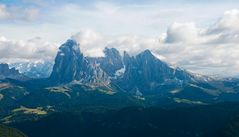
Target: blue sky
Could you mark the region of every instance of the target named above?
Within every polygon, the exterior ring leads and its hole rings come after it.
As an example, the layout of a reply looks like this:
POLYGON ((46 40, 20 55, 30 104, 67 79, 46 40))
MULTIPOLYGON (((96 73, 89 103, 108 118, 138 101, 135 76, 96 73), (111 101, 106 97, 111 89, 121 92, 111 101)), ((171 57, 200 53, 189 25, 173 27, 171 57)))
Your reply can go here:
POLYGON ((84 53, 89 56, 95 55, 102 56, 102 49, 106 46, 118 48, 120 51, 127 50, 133 55, 145 49, 150 49, 161 59, 165 60, 171 64, 176 65, 197 73, 216 75, 239 75, 239 62, 235 61, 239 58, 239 47, 237 44, 239 41, 239 1, 235 0, 136 0, 45 0, 0 0, 0 48, 1 58, 8 61, 53 59, 57 51, 57 47, 67 39, 72 38, 76 39, 81 44, 81 48, 84 53), (24 50, 27 54, 19 54, 17 50, 24 50))

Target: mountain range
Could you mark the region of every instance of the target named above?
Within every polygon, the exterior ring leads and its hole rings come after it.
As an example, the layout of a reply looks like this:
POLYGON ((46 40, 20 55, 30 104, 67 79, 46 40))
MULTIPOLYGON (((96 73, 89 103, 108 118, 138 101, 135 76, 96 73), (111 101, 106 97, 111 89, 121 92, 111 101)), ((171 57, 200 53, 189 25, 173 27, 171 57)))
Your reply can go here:
POLYGON ((133 56, 126 52, 122 55, 116 48, 105 48, 104 51, 105 56, 101 57, 87 57, 80 51, 80 44, 74 40, 70 39, 60 46, 52 67, 40 67, 43 69, 36 69, 47 72, 49 76, 44 78, 27 76, 23 75, 32 73, 30 72, 19 73, 15 68, 11 68, 6 64, 0 64, 0 71, 1 80, 0 85, 0 114, 1 112, 0 121, 6 123, 10 123, 43 116, 54 112, 75 110, 77 108, 104 107, 116 109, 131 106, 164 106, 171 107, 189 105, 205 105, 219 102, 230 101, 239 101, 239 80, 235 79, 217 79, 192 73, 178 67, 174 68, 158 58, 149 50, 145 50, 137 55, 133 56))
POLYGON ((174 86, 179 87, 185 84, 194 83, 206 82, 211 78, 204 76, 197 76, 179 68, 172 68, 166 63, 157 58, 148 50, 142 52, 135 56, 130 56, 126 51, 122 57, 118 50, 114 48, 105 48, 104 52, 106 56, 97 58, 91 57, 86 57, 81 53, 79 44, 73 40, 69 40, 61 46, 57 54, 51 75, 49 79, 59 84, 71 82, 75 80, 85 84, 102 86, 106 86, 110 84, 116 84, 124 90, 129 92, 137 89, 139 92, 143 92, 145 93, 150 92, 166 85, 170 85, 174 86))
POLYGON ((18 70, 13 67, 14 68, 9 68, 9 65, 7 64, 2 63, 1 65, 0 63, 0 79, 3 80, 7 78, 9 78, 19 80, 23 80, 27 78, 27 77, 20 73, 19 72, 18 70))
POLYGON ((82 84, 95 87, 110 87, 114 86, 118 87, 121 91, 129 93, 135 95, 140 96, 152 94, 167 94, 169 90, 172 94, 176 94, 183 90, 187 88, 194 88, 202 91, 201 94, 205 93, 211 95, 218 95, 223 93, 230 92, 236 93, 235 87, 229 86, 223 83, 229 83, 233 84, 237 80, 232 80, 224 79, 222 80, 214 79, 210 77, 191 73, 178 67, 174 68, 167 64, 166 62, 162 61, 156 57, 154 55, 150 50, 146 50, 142 52, 135 56, 130 56, 126 51, 122 56, 117 49, 113 48, 104 48, 105 57, 85 57, 80 50, 80 44, 73 40, 68 40, 60 47, 56 57, 52 72, 48 80, 52 83, 58 85, 70 83, 76 81, 82 84))
POLYGON ((53 61, 48 60, 46 61, 29 62, 21 62, 9 63, 9 67, 12 68, 14 68, 18 70, 19 72, 27 77, 36 79, 37 78, 45 78, 49 77, 52 71, 52 70, 54 63, 53 61))

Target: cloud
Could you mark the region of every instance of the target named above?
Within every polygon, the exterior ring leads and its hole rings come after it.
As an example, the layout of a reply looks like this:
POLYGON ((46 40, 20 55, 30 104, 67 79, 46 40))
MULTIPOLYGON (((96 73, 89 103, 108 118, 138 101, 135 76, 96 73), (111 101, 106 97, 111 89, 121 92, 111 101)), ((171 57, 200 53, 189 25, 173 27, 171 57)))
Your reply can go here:
POLYGON ((239 41, 239 24, 238 26, 239 18, 239 10, 235 9, 233 9, 225 12, 222 18, 219 19, 214 25, 207 28, 202 28, 196 27, 195 23, 175 23, 168 28, 167 35, 165 39, 166 44, 167 43, 176 43, 180 42, 185 43, 209 44, 225 44, 232 43, 237 44, 239 41))
MULTIPOLYGON (((146 49, 150 49, 158 56, 165 61, 169 63, 189 70, 195 72, 209 75, 213 74, 223 76, 239 75, 239 36, 239 28, 237 23, 239 22, 239 10, 235 9, 227 11, 214 23, 208 27, 204 24, 199 24, 192 22, 186 18, 180 18, 188 10, 184 9, 179 12, 174 8, 170 10, 153 7, 149 10, 149 7, 123 7, 102 3, 98 3, 93 7, 86 9, 78 5, 68 4, 61 7, 52 7, 57 9, 50 12, 48 16, 51 26, 41 27, 37 28, 33 26, 34 34, 42 31, 41 34, 48 33, 47 37, 58 37, 62 43, 67 36, 75 34, 71 37, 80 43, 82 52, 87 56, 103 56, 103 49, 106 47, 113 47, 119 49, 121 53, 125 50, 134 55, 146 49), (159 36, 161 32, 156 28, 163 28, 162 22, 167 23, 169 18, 172 24, 159 36), (148 35, 149 30, 158 31, 155 35, 148 35), (52 34, 52 28, 56 29, 52 34), (177 21, 171 21, 172 18, 177 21), (78 33, 74 33, 80 30, 82 30, 78 33), (186 22, 181 21, 186 19, 186 22)), ((45 42, 41 39, 35 39, 23 41, 19 41, 9 40, 5 38, 0 38, 0 58, 36 60, 39 59, 53 59, 57 50, 58 45, 45 42), (27 53, 21 52, 18 51, 24 51, 27 53)), ((7 7, 1 7, 0 12, 6 14, 0 14, 0 16, 10 18, 12 14, 7 7)), ((28 15, 33 14, 33 17, 37 16, 37 11, 31 10, 28 15)))
POLYGON ((40 10, 36 8, 30 7, 25 7, 7 6, 3 4, 0 4, 0 21, 31 21, 35 20, 39 16, 40 10))
POLYGON ((239 58, 239 27, 237 23, 239 20, 239 10, 234 9, 225 12, 222 18, 221 18, 211 26, 207 28, 196 27, 195 23, 175 23, 170 26, 163 41, 159 47, 158 52, 159 53, 166 57, 169 62, 174 63, 185 68, 196 72, 208 74, 217 74, 221 76, 238 75, 239 73, 239 61, 237 61, 239 58))
POLYGON ((24 61, 30 61, 49 60, 53 60, 55 56, 57 49, 57 48, 56 44, 51 44, 42 40, 40 37, 38 37, 24 41, 23 40, 19 41, 9 40, 8 39, 4 37, 0 37, 0 61, 3 62, 13 62, 21 60, 24 61))
POLYGON ((6 19, 9 18, 10 15, 9 14, 6 9, 6 6, 1 4, 0 5, 0 20, 6 19))
POLYGON ((128 51, 131 55, 135 55, 142 51, 146 49, 150 49, 158 56, 165 61, 169 63, 189 70, 194 72, 208 75, 229 76, 234 76, 239 74, 239 53, 239 32, 237 29, 238 25, 233 22, 239 20, 238 10, 234 10, 226 11, 224 15, 218 20, 213 25, 206 28, 197 26, 196 23, 191 22, 181 23, 176 22, 169 26, 167 32, 160 37, 156 37, 134 36, 130 35, 116 36, 106 36, 92 30, 88 30, 82 31, 73 36, 81 45, 82 51, 88 56, 103 56, 103 52, 104 47, 113 47, 119 49, 121 53, 124 51, 128 51))
POLYGON ((198 42, 199 37, 200 33, 198 28, 196 27, 195 23, 174 23, 168 28, 167 32, 167 36, 165 40, 166 43, 174 43, 183 42, 190 43, 194 43, 198 42))
POLYGON ((144 38, 137 36, 106 36, 104 35, 89 29, 86 29, 72 36, 72 39, 75 39, 79 44, 80 42, 80 47, 82 51, 86 56, 97 57, 104 56, 104 55, 103 51, 105 47, 111 48, 115 48, 119 50, 122 54, 125 51, 129 52, 132 56, 146 49, 150 49, 152 50, 156 48, 155 45, 158 41, 158 38, 154 38, 148 37, 149 38, 144 37, 144 38))
POLYGON ((93 56, 95 57, 104 56, 103 49, 104 49, 106 40, 105 37, 100 34, 99 33, 89 29, 85 29, 87 30, 82 30, 82 31, 75 34, 71 37, 71 38, 75 40, 79 43, 80 43, 80 48, 85 55, 88 56, 93 56))
POLYGON ((158 39, 156 38, 149 37, 131 36, 120 36, 122 37, 118 37, 112 40, 108 41, 106 46, 109 47, 113 47, 119 49, 122 54, 124 50, 125 51, 126 51, 132 55, 135 55, 141 52, 146 49, 153 50, 156 48, 157 48, 158 39))
POLYGON ((25 12, 25 17, 24 18, 31 21, 35 20, 39 15, 39 10, 34 8, 28 8, 30 9, 26 9, 25 12))
POLYGON ((234 9, 225 12, 223 17, 218 20, 219 21, 215 23, 213 27, 209 28, 206 35, 209 36, 213 36, 216 38, 213 40, 209 42, 211 43, 216 43, 220 44, 225 43, 235 43, 235 44, 239 42, 239 24, 238 26, 239 18, 239 11, 238 9, 234 9))
POLYGON ((238 26, 239 18, 239 10, 237 9, 232 9, 234 10, 230 10, 225 12, 223 17, 217 22, 215 23, 215 27, 211 27, 213 28, 208 32, 212 32, 211 33, 213 32, 216 33, 228 31, 234 31, 238 32, 239 30, 239 24, 238 26))

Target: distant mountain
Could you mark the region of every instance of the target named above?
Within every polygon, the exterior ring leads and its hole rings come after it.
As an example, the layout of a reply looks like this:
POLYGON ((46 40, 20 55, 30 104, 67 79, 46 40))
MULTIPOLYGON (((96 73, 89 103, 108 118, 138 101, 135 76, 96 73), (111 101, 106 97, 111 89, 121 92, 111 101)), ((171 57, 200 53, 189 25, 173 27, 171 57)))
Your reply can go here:
POLYGON ((173 68, 171 67, 166 63, 155 57, 149 50, 146 50, 135 56, 130 56, 128 53, 124 52, 123 60, 125 65, 125 72, 123 76, 116 81, 124 90, 133 92, 136 90, 140 91, 138 92, 146 93, 153 92, 157 90, 159 91, 162 90, 162 87, 170 86, 172 88, 178 87, 182 87, 186 84, 191 83, 203 82, 203 80, 186 71, 179 68, 173 68))
POLYGON ((99 85, 108 85, 109 83, 107 74, 101 69, 97 63, 90 63, 83 55, 80 50, 79 44, 76 41, 72 40, 68 40, 67 42, 60 46, 59 50, 56 57, 54 66, 50 78, 53 82, 62 83, 68 83, 74 81, 74 80, 79 81, 82 83, 101 86, 99 85))
POLYGON ((13 67, 17 69, 21 73, 30 78, 48 78, 50 75, 51 74, 54 63, 55 62, 49 61, 46 61, 42 62, 22 62, 12 63, 8 65, 12 68, 13 67))
POLYGON ((145 51, 135 56, 131 56, 125 52, 123 58, 117 49, 113 48, 105 48, 104 52, 106 56, 97 58, 86 57, 81 53, 79 45, 75 40, 69 40, 61 46, 55 60, 55 64, 50 79, 63 83, 71 82, 75 80, 87 84, 98 83, 105 84, 110 83, 117 84, 125 90, 129 91, 137 89, 143 92, 155 90, 161 86, 164 85, 182 86, 182 84, 189 83, 194 83, 200 80, 192 74, 188 72, 178 68, 172 68, 166 63, 160 60, 153 55, 149 50, 145 50, 145 51))
POLYGON ((23 75, 19 73, 19 71, 14 68, 9 68, 9 65, 7 64, 0 64, 0 79, 2 80, 7 78, 19 80, 25 80, 28 78, 23 75))

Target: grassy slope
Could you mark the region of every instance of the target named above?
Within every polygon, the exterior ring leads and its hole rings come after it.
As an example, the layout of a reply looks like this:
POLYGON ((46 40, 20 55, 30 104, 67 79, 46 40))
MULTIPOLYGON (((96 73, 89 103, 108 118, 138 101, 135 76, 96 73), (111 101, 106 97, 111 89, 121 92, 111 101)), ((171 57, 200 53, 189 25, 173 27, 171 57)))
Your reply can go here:
POLYGON ((27 137, 27 136, 23 134, 23 133, 16 129, 12 128, 2 125, 0 125, 0 137, 27 137))

